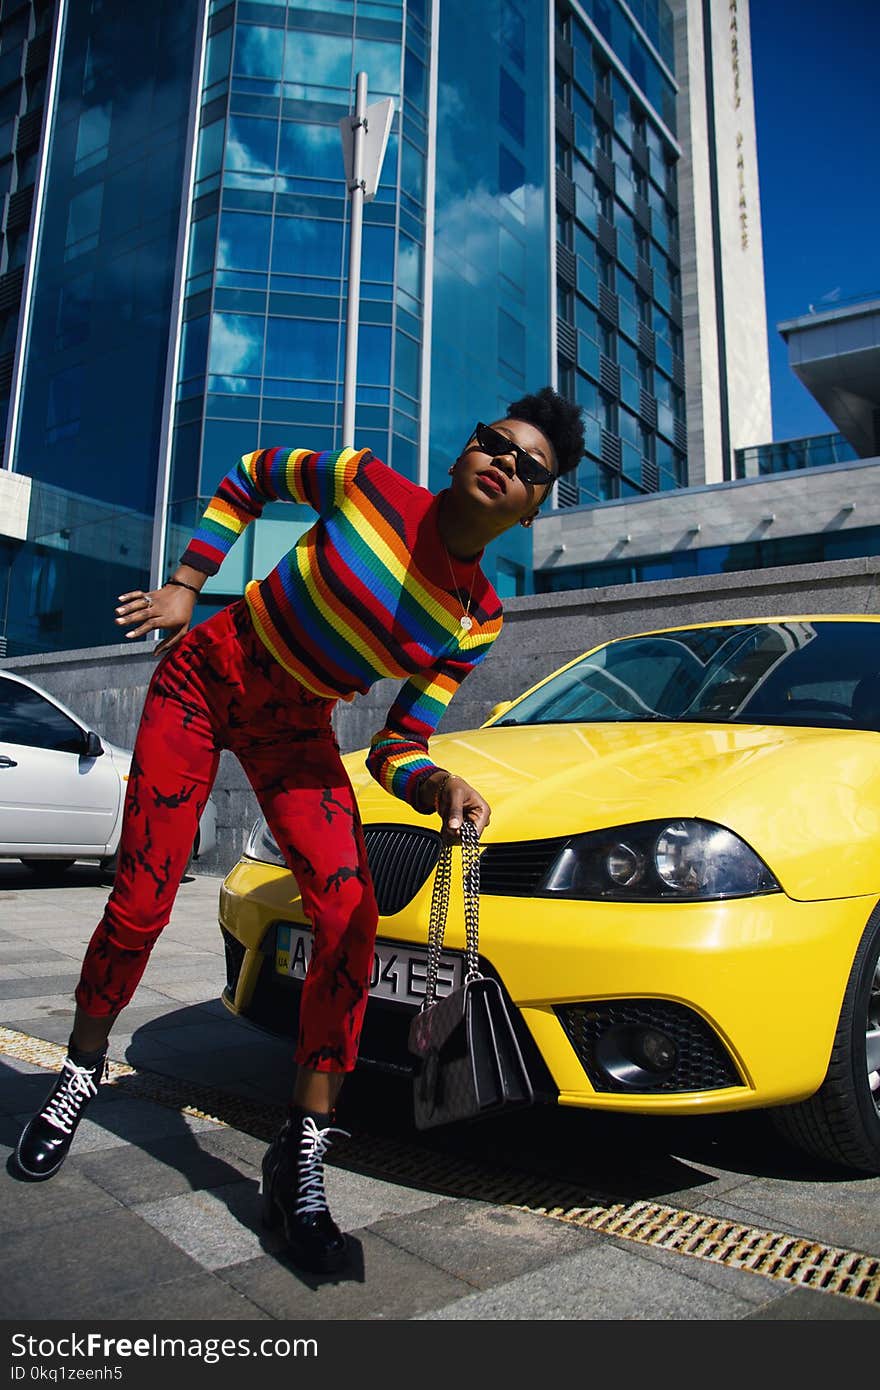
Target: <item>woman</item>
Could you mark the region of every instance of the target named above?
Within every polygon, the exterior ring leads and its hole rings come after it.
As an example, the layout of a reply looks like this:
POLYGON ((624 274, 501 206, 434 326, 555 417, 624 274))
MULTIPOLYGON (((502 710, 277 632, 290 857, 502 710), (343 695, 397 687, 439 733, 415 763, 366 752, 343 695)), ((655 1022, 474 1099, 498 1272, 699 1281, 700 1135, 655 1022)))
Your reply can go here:
POLYGON ((131 998, 171 909, 223 747, 237 755, 297 883, 313 930, 313 950, 301 998, 295 1086, 287 1120, 262 1161, 264 1218, 282 1223, 293 1258, 308 1268, 329 1272, 345 1262, 346 1242, 328 1211, 323 1184, 323 1157, 334 1132, 332 1118, 341 1083, 356 1061, 378 917, 358 811, 330 723, 334 703, 366 691, 382 677, 406 678, 382 728, 372 740, 366 764, 382 786, 423 813, 440 815, 445 840, 456 840, 465 815, 483 832, 491 810, 477 790, 428 756, 428 740, 459 684, 486 655, 501 628, 502 606, 479 566, 485 546, 516 524, 530 527, 556 476, 575 467, 584 450, 580 410, 547 387, 514 403, 494 426, 478 425, 450 471, 451 485, 436 496, 395 473, 365 450, 329 453, 268 448, 245 456, 222 482, 172 577, 159 590, 121 595, 116 621, 131 639, 164 630, 134 749, 114 888, 83 960, 68 1056, 44 1106, 24 1129, 15 1154, 20 1176, 44 1180, 58 1171, 102 1077, 111 1025, 131 998), (264 581, 248 584, 244 598, 190 630, 196 595, 248 523, 275 499, 311 504, 319 518, 264 581))

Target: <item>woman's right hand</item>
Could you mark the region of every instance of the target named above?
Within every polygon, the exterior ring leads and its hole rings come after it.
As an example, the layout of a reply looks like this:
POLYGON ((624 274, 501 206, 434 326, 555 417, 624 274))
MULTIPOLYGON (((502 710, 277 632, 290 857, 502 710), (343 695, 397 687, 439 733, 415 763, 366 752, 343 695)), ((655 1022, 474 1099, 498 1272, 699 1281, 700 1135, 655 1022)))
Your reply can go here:
POLYGON ((468 818, 474 825, 479 838, 489 821, 491 814, 490 807, 483 797, 461 777, 445 772, 441 777, 433 775, 425 785, 427 793, 435 802, 435 810, 442 820, 441 838, 445 844, 460 843, 462 819, 468 818))
POLYGON ((156 645, 154 654, 158 656, 169 650, 181 640, 190 626, 197 596, 189 589, 174 585, 166 585, 154 591, 139 590, 120 595, 115 620, 117 626, 133 626, 125 635, 127 639, 142 637, 160 628, 168 634, 156 645))

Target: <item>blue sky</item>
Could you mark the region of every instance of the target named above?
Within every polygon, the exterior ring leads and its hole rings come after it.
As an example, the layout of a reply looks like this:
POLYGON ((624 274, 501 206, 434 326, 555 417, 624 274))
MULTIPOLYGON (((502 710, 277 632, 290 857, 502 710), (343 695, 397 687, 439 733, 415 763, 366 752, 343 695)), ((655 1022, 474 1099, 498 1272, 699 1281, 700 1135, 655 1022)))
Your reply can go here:
POLYGON ((880 51, 880 0, 749 0, 773 415, 773 438, 783 439, 830 431, 835 427, 788 367, 786 346, 775 328, 779 322, 848 298, 880 296, 880 87, 877 64, 880 51))

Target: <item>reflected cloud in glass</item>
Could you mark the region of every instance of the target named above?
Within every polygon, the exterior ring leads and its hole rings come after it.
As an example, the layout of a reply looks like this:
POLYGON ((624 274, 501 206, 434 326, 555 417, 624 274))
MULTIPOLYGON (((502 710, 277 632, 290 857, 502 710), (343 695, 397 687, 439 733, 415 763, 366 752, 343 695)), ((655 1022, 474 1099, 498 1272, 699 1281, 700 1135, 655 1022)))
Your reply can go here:
POLYGON ((248 375, 259 375, 262 367, 264 320, 258 316, 215 313, 212 319, 209 365, 209 372, 225 376, 248 375))
POLYGON ((240 23, 237 27, 233 68, 234 75, 280 79, 282 75, 285 33, 283 29, 240 23))

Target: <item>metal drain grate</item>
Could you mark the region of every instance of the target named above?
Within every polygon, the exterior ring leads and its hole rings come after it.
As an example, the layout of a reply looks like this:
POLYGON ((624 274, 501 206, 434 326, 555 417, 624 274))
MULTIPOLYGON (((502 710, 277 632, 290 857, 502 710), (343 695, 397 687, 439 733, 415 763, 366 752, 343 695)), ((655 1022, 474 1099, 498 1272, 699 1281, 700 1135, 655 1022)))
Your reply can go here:
MULTIPOLYGON (((653 1203, 639 1202, 628 1205, 616 1204, 610 1207, 542 1209, 541 1214, 564 1222, 637 1242, 826 1292, 833 1292, 868 1302, 880 1303, 880 1259, 857 1252, 828 1246, 787 1234, 741 1225, 726 1220, 653 1203)), ((534 1207, 524 1206, 521 1210, 536 1211, 534 1207)))
MULTIPOLYGON (((355 1134, 334 1151, 333 1166, 417 1185, 421 1188, 506 1206, 631 1241, 758 1274, 768 1278, 880 1305, 880 1258, 783 1233, 748 1226, 696 1212, 648 1202, 582 1205, 584 1191, 572 1184, 553 1183, 529 1173, 430 1150, 405 1138, 355 1134)), ((268 1142, 283 1119, 284 1107, 249 1100, 209 1086, 167 1077, 110 1061, 107 1082, 119 1090, 222 1125, 234 1127, 268 1142)), ((65 1048, 0 1026, 0 1053, 53 1070, 61 1067, 65 1048)))

